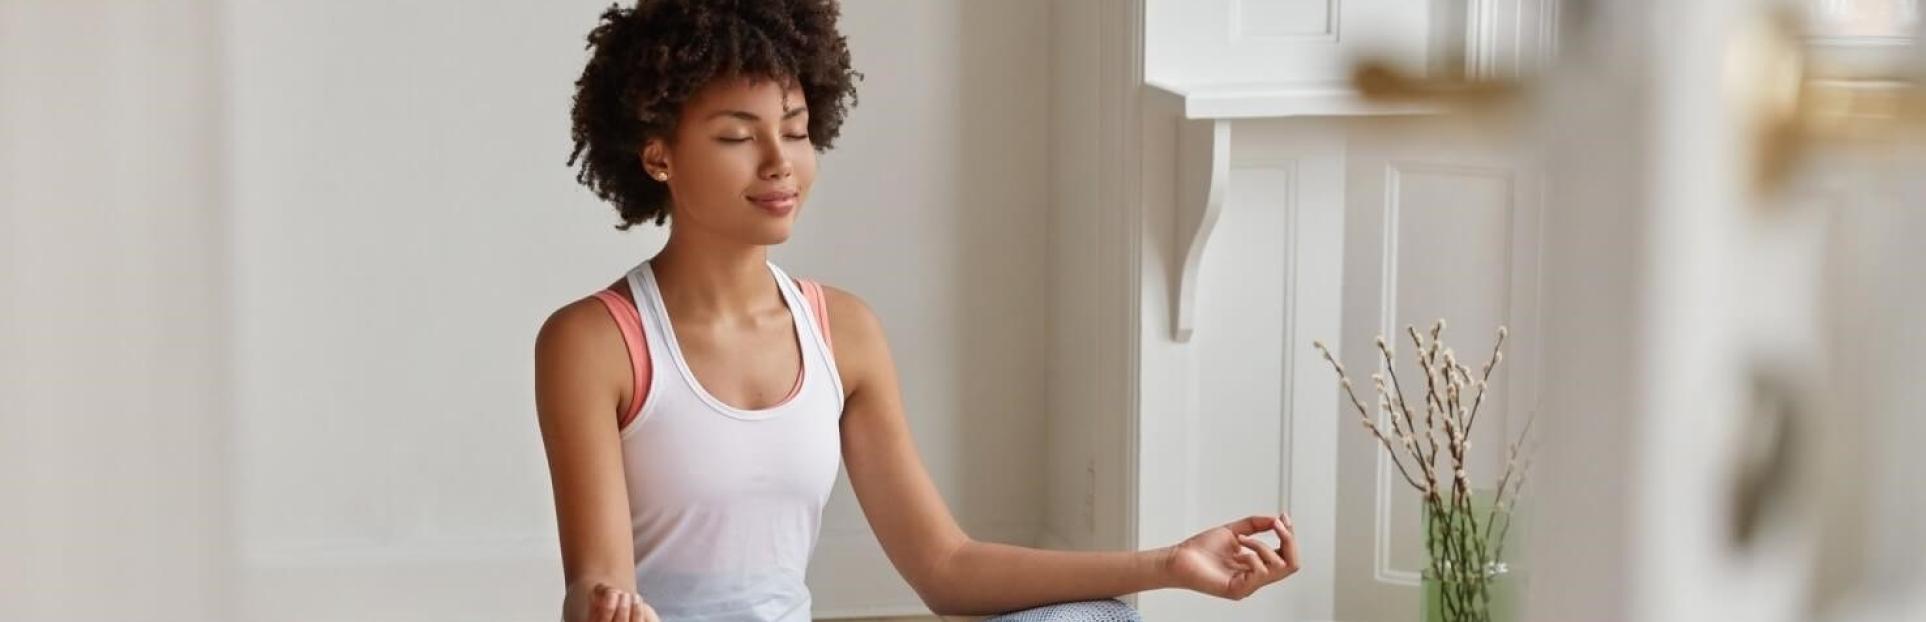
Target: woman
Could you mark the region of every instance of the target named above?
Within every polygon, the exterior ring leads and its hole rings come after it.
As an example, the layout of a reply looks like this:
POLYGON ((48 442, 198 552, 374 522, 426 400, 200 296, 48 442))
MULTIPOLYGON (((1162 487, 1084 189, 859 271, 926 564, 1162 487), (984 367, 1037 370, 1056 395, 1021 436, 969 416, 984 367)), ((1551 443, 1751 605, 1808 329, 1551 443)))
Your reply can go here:
POLYGON ((974 541, 958 527, 919 460, 904 417, 898 381, 881 325, 861 299, 842 290, 790 278, 766 259, 768 247, 787 240, 815 181, 817 152, 830 148, 855 93, 845 40, 836 30, 837 7, 829 0, 643 0, 635 8, 610 8, 588 38, 592 56, 578 83, 572 121, 579 180, 618 209, 624 229, 639 223, 670 224, 668 244, 605 290, 560 308, 543 324, 536 341, 537 408, 553 482, 565 573, 565 620, 808 620, 811 602, 803 577, 840 461, 888 558, 933 611, 944 614, 988 614, 1175 586, 1237 599, 1299 570, 1288 517, 1254 516, 1214 528, 1171 547, 1139 552, 1059 552, 974 541), (1251 537, 1264 530, 1279 534, 1279 550, 1251 537))

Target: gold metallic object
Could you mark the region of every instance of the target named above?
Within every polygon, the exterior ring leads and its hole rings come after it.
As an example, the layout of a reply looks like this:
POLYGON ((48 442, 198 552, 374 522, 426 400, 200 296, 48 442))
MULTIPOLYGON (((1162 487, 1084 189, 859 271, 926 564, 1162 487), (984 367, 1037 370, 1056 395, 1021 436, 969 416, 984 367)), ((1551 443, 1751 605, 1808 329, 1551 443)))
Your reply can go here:
MULTIPOLYGON (((1763 193, 1775 192, 1784 185, 1800 160, 1818 145, 1868 145, 1900 140, 1909 130, 1926 128, 1926 90, 1918 82, 1894 76, 1888 79, 1814 80, 1799 21, 1789 13, 1773 13, 1733 38, 1726 63, 1727 99, 1751 136, 1753 186, 1763 193)), ((1429 103, 1466 113, 1489 114, 1505 112, 1521 100, 1526 86, 1516 81, 1485 81, 1431 78, 1406 72, 1381 59, 1358 62, 1352 74, 1352 86, 1367 100, 1391 103, 1429 103)))
POLYGON ((1751 118, 1755 152, 1753 167, 1755 188, 1769 194, 1783 187, 1801 160, 1814 148, 1823 145, 1872 145, 1900 140, 1909 130, 1926 128, 1926 93, 1917 82, 1893 77, 1886 79, 1816 80, 1810 75, 1812 66, 1797 21, 1786 13, 1772 15, 1757 27, 1734 38, 1727 69, 1741 113, 1751 118))
POLYGON ((1384 61, 1367 60, 1359 63, 1352 72, 1352 84, 1363 97, 1369 100, 1391 103, 1433 103, 1479 112, 1495 110, 1518 100, 1523 89, 1519 83, 1510 81, 1477 81, 1429 78, 1409 74, 1384 61))

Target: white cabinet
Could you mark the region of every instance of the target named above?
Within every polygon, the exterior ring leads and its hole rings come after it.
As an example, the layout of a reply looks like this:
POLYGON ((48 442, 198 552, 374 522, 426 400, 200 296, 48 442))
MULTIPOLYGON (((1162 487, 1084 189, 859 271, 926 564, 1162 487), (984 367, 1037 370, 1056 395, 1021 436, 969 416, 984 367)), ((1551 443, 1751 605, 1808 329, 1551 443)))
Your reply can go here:
POLYGON ((1426 3, 1403 0, 1146 0, 1145 5, 1145 77, 1153 82, 1171 85, 1212 84, 1255 84, 1312 89, 1341 85, 1348 80, 1352 56, 1364 53, 1384 54, 1401 61, 1422 64, 1431 53, 1429 30, 1435 16, 1426 3))

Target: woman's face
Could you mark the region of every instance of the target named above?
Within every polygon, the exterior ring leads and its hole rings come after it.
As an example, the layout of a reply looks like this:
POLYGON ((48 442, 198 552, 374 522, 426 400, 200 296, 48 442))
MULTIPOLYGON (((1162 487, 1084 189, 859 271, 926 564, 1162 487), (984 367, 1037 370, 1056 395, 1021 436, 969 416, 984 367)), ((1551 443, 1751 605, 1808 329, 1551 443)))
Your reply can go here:
POLYGON ((672 198, 671 222, 674 228, 694 227, 703 233, 748 244, 771 245, 786 241, 813 182, 816 165, 815 150, 808 136, 808 114, 801 89, 771 80, 718 79, 698 90, 685 103, 672 142, 652 140, 644 148, 643 162, 652 176, 666 175, 672 198))

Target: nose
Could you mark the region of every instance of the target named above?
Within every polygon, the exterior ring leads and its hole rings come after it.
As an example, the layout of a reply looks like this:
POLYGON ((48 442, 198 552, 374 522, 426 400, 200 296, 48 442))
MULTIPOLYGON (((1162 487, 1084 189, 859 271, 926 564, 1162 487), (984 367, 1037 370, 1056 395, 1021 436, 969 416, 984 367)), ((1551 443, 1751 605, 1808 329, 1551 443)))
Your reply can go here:
POLYGON ((793 173, 793 164, 778 141, 769 141, 763 144, 771 145, 764 149, 762 164, 759 171, 759 176, 766 180, 780 180, 790 177, 793 173))

